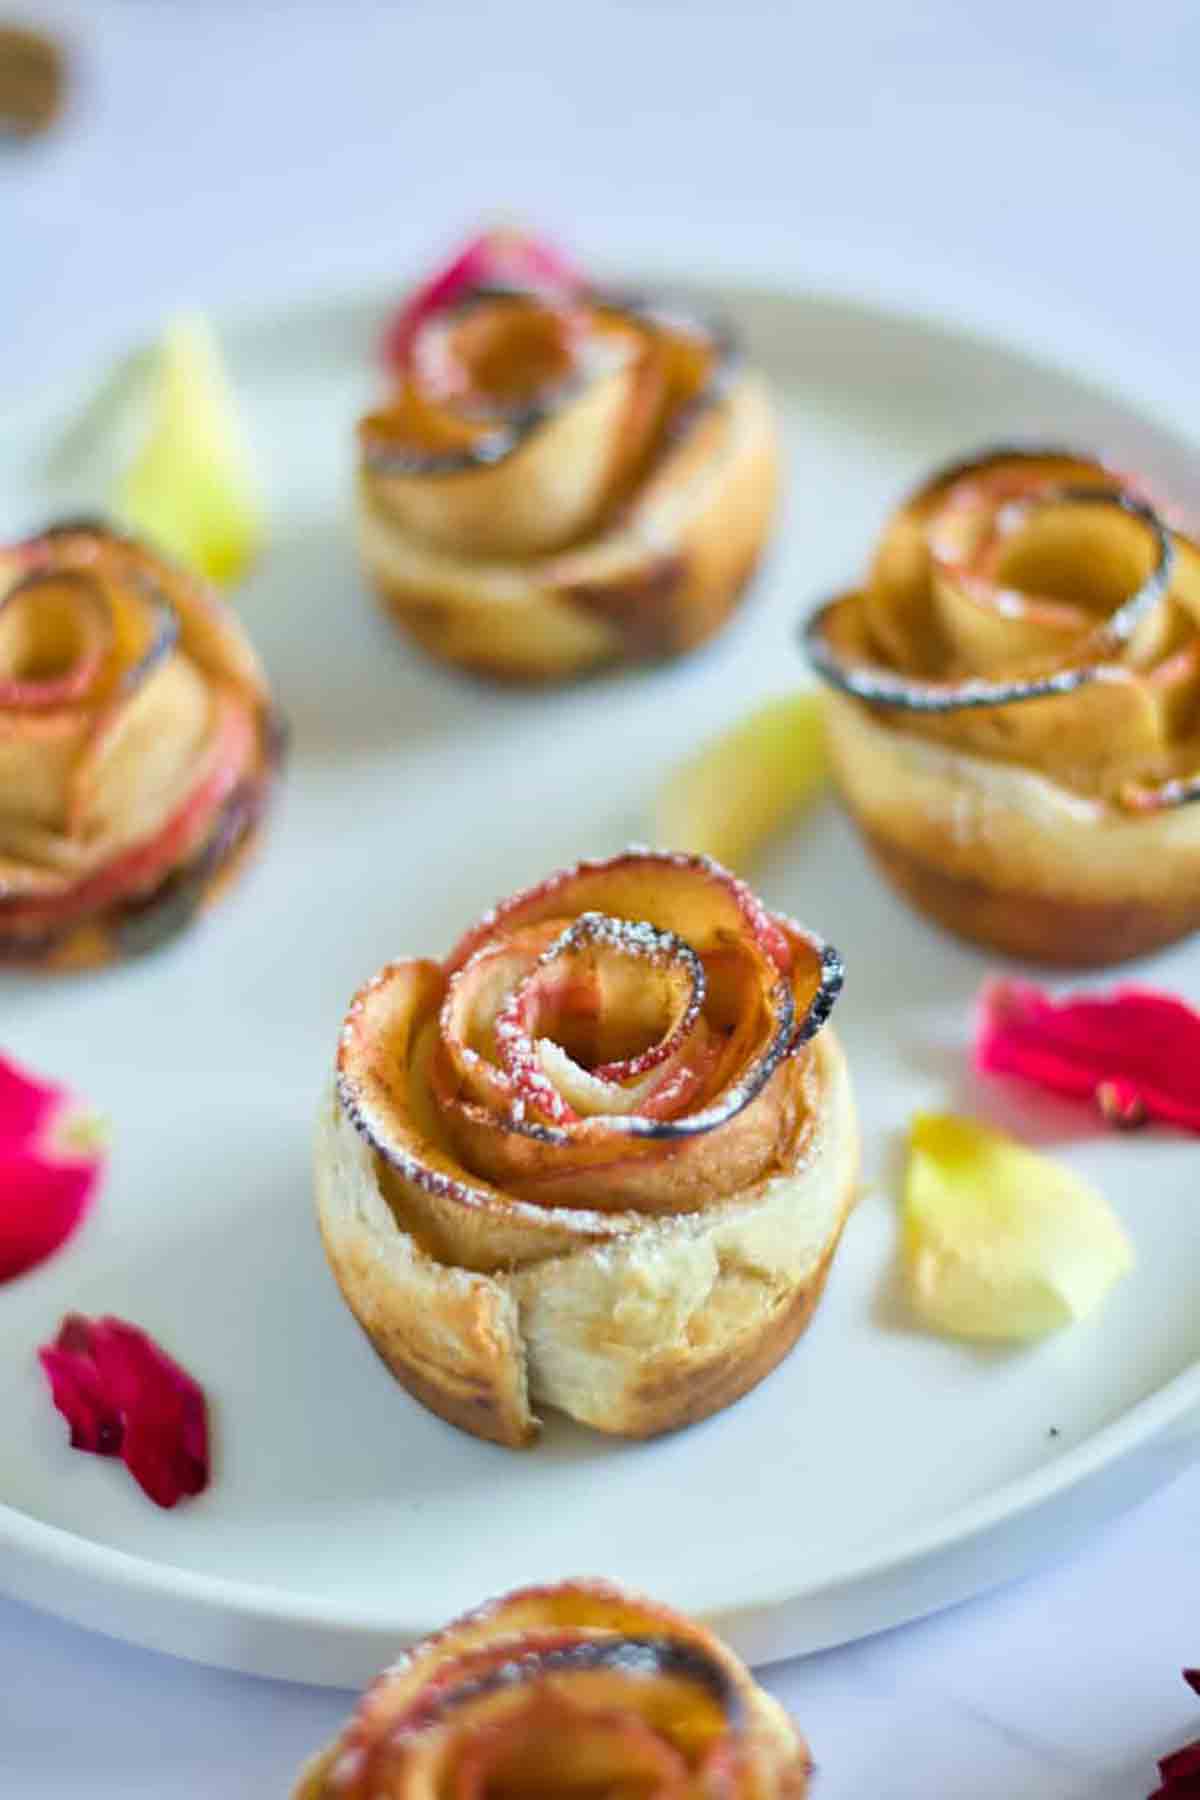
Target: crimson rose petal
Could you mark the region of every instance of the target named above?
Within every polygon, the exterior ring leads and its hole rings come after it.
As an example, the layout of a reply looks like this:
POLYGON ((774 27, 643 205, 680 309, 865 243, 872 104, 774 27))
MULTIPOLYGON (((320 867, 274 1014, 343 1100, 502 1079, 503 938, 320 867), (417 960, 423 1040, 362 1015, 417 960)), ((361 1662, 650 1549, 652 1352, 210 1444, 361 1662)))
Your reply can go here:
POLYGON ((9 1280, 38 1265, 56 1251, 81 1224, 99 1184, 105 1164, 96 1118, 64 1088, 38 1078, 0 1055, 0 1282, 9 1280))
POLYGON ((106 1393, 97 1368, 89 1352, 92 1327, 78 1315, 70 1315, 64 1321, 55 1343, 39 1349, 39 1359, 49 1379, 55 1406, 69 1422, 71 1447, 98 1454, 112 1456, 120 1453, 122 1434, 120 1414, 106 1393))
MULTIPOLYGON (((1151 1795, 1151 1800, 1187 1800, 1187 1796, 1200 1797, 1200 1739, 1159 1760, 1158 1764, 1161 1786, 1151 1795)), ((1196 1693, 1200 1694, 1200 1668, 1183 1670, 1183 1678, 1196 1693)))
POLYGON ((50 1381, 55 1406, 68 1419, 73 1447, 121 1458, 144 1491, 159 1507, 170 1508, 182 1498, 202 1492, 208 1484, 210 1463, 206 1401, 202 1388, 143 1330, 111 1316, 92 1321, 74 1313, 66 1317, 53 1344, 41 1347, 38 1357, 50 1381))
POLYGON ((545 240, 512 229, 488 231, 471 240, 444 268, 417 291, 390 323, 384 335, 383 356, 389 367, 402 368, 407 362, 415 336, 426 319, 452 305, 459 295, 480 285, 513 287, 566 297, 580 287, 580 276, 563 253, 545 240))
POLYGON ((975 1050, 976 1066, 984 1073, 1007 1074, 1061 1094, 1093 1100, 1112 1125, 1129 1126, 1151 1119, 1200 1133, 1200 1014, 1176 996, 1130 985, 1106 995, 1085 995, 1056 1000, 1032 984, 1000 980, 989 983, 982 993, 975 1050))

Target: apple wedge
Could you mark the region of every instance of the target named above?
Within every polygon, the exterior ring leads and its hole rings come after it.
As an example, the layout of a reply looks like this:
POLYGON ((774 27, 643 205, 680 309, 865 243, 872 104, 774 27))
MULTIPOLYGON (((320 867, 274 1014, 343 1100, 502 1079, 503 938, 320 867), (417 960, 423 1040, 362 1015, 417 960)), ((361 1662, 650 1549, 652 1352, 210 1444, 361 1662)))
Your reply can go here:
POLYGON ((825 783, 827 771, 820 695, 813 691, 770 700, 705 744, 671 773, 659 793, 655 811, 656 837, 672 848, 708 855, 734 869, 744 869, 762 845, 818 795, 825 783))
POLYGON ((163 335, 151 380, 149 434, 120 482, 114 499, 117 512, 129 526, 213 581, 226 586, 242 576, 264 541, 263 508, 248 444, 214 334, 203 316, 188 314, 171 321, 163 335))

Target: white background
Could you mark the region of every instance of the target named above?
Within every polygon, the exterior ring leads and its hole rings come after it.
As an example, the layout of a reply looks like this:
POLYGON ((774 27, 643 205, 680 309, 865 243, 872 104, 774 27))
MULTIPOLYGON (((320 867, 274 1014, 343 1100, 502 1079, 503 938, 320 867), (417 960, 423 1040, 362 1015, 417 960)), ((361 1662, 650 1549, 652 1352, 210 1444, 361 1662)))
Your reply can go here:
MULTIPOLYGON (((184 301, 220 307, 355 284, 415 266, 487 213, 519 210, 591 254, 636 267, 640 259, 890 293, 1060 340, 1108 338, 1131 370, 1163 364, 1199 410, 1200 9, 1193 0, 1144 0, 1138 5, 972 0, 717 6, 694 0, 489 5, 78 0, 25 13, 63 26, 77 45, 76 101, 57 135, 38 147, 0 150, 0 380, 6 393, 117 346, 184 301)), ((1200 1726, 1177 1669, 1200 1660, 1200 1474, 1185 1476, 1061 1569, 902 1633, 770 1672, 769 1683, 795 1709, 818 1752, 823 1800, 863 1796, 1128 1800, 1151 1791, 1154 1756, 1200 1726)), ((0 1792, 121 1799, 284 1795, 294 1766, 345 1715, 347 1698, 209 1672, 128 1650, 0 1602, 0 1792)))

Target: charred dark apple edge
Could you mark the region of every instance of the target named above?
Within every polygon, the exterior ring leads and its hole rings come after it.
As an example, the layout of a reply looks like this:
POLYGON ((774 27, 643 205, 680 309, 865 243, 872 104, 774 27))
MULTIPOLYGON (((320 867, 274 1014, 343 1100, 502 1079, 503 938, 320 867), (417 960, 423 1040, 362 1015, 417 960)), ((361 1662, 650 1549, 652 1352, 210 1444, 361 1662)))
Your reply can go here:
MULTIPOLYGON (((730 917, 751 935, 780 974, 765 995, 772 1027, 765 1046, 715 1102, 696 1113, 662 1119, 638 1112, 603 1115, 604 1132, 639 1139, 681 1141, 723 1127, 756 1099, 783 1061, 815 1037, 830 1016, 844 983, 844 965, 839 951, 788 921, 813 958, 812 993, 798 1016, 788 975, 793 952, 780 925, 745 884, 707 858, 637 849, 614 858, 581 863, 503 901, 466 934, 442 966, 448 976, 461 969, 499 927, 546 916, 559 889, 571 884, 573 890, 631 864, 659 864, 668 869, 685 865, 712 880, 721 905, 731 907, 730 917)), ((438 1193, 453 1192, 463 1203, 471 1204, 473 1189, 466 1183, 392 1143, 369 1094, 370 1074, 362 1052, 362 1020, 358 1033, 344 1032, 337 1077, 338 1101, 350 1121, 378 1155, 417 1185, 438 1193)), ((509 1115, 495 1120, 497 1127, 550 1145, 568 1146, 600 1121, 594 1119, 561 1126, 509 1115)), ((370 1007, 374 984, 363 991, 359 1003, 370 1007)), ((593 931, 600 914, 584 913, 593 931)), ((619 930, 626 921, 608 921, 619 930)))

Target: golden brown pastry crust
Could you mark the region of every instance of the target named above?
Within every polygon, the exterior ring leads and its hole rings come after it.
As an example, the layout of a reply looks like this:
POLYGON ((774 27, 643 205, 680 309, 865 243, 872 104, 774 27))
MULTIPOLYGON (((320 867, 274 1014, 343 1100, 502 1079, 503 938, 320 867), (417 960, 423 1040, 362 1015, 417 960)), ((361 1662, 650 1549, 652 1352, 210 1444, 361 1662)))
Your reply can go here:
POLYGON ((914 905, 963 937, 1029 959, 1082 967, 1117 962, 1165 945, 1200 925, 1200 714, 1200 551, 1110 470, 1066 453, 998 452, 957 466, 923 487, 888 526, 866 587, 831 604, 808 627, 818 670, 831 684, 827 713, 832 763, 840 791, 882 870, 914 905))
POLYGON ((731 1800, 803 1800, 812 1767, 807 1745, 791 1719, 715 1634, 670 1609, 601 1581, 582 1580, 516 1591, 467 1615, 419 1645, 379 1677, 336 1742, 308 1763, 293 1800, 414 1800, 494 1790, 560 1795, 641 1790, 685 1800, 721 1793, 731 1800))
MULTIPOLYGON (((553 1406, 598 1429, 643 1438, 702 1419, 743 1395, 787 1353, 813 1313, 856 1189, 857 1137, 848 1076, 833 1032, 819 1028, 841 976, 834 954, 762 911, 739 883, 702 860, 636 853, 569 872, 501 907, 446 964, 393 964, 361 993, 343 1031, 338 1083, 319 1114, 316 1154, 317 1209, 326 1251, 345 1298, 388 1367, 418 1400, 461 1428, 514 1447, 533 1441, 537 1406, 553 1406), (699 1011, 684 1004, 683 953, 626 987, 618 949, 593 922, 606 892, 619 918, 685 925, 709 984, 699 1011), (612 1088, 600 1085, 614 1041, 656 979, 662 983, 663 1056, 645 1048, 612 1088), (567 1009, 532 1026, 522 1042, 542 1059, 529 1076, 511 1077, 501 1041, 538 1007, 567 1009), (569 1041, 592 1031, 591 1074, 557 1047, 554 1031, 569 1041), (593 933, 587 943, 570 942, 573 920, 593 933), (591 1113, 556 1112, 565 1095, 591 1113)), ((660 954, 654 925, 633 926, 642 958, 660 954)), ((652 1037, 649 1009, 632 1038, 652 1037)))
MULTIPOLYGON (((585 344, 573 374, 525 414, 506 449, 471 462, 471 445, 422 460, 411 440, 423 430, 431 443, 454 408, 395 404, 363 421, 357 506, 359 553, 388 612, 431 654, 487 677, 524 682, 558 681, 611 663, 671 658, 703 644, 725 624, 756 567, 773 517, 778 484, 778 451, 772 413, 761 378, 742 368, 727 338, 710 328, 633 303, 591 293, 573 303, 585 344)), ((539 299, 484 294, 457 303, 470 323, 471 308, 540 307, 539 299)))
POLYGON ((56 970, 83 970, 158 947, 215 902, 241 871, 256 847, 283 744, 282 726, 242 628, 214 594, 183 571, 101 525, 67 523, 0 554, 0 962, 56 970))

